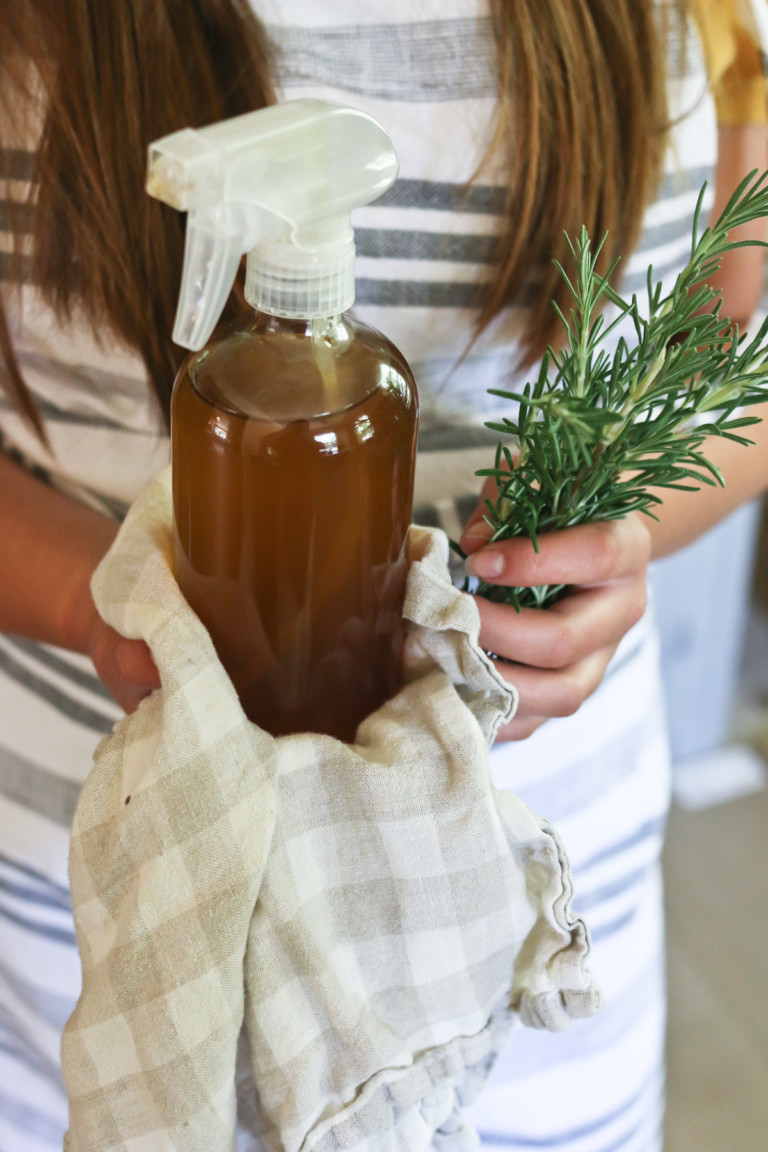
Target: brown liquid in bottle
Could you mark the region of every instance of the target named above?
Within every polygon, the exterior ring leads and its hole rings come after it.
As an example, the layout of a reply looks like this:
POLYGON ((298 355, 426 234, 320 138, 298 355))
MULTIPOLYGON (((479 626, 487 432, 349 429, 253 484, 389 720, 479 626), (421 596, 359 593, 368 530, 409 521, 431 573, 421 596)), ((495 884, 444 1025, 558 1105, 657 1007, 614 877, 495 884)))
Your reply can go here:
POLYGON ((398 691, 403 636, 402 607, 406 569, 404 544, 411 513, 417 417, 416 392, 409 369, 396 349, 375 331, 346 316, 329 322, 289 321, 256 315, 186 359, 175 385, 172 410, 175 570, 183 594, 209 631, 249 718, 276 735, 299 731, 324 732, 350 742, 360 721, 398 691))

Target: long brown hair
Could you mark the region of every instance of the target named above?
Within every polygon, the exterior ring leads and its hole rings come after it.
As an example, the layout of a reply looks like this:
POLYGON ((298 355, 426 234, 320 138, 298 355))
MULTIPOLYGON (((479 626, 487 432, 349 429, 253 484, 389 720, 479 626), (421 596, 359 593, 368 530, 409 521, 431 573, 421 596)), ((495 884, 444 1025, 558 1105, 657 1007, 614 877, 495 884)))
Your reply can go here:
MULTIPOLYGON (((105 324, 142 355, 153 386, 166 412, 180 352, 170 341, 183 249, 183 221, 142 193, 147 142, 177 128, 213 122, 273 102, 269 46, 264 29, 245 0, 0 0, 0 92, 33 98, 33 89, 42 89, 44 116, 33 181, 36 190, 30 276, 59 315, 67 319, 76 307, 97 326, 105 324)), ((494 146, 503 157, 508 195, 496 271, 478 321, 479 331, 518 296, 533 267, 538 271, 522 350, 527 361, 539 356, 552 336, 556 321, 551 299, 565 306, 565 289, 550 261, 563 255, 563 229, 574 235, 584 223, 593 237, 608 233, 605 260, 631 250, 660 169, 667 124, 665 58, 658 2, 634 0, 489 0, 498 49, 499 114, 494 146)), ((0 342, 12 396, 41 431, 41 422, 18 369, 0 301, 0 342)))
POLYGON ((583 224, 594 241, 606 236, 601 263, 606 270, 617 258, 632 251, 638 238, 645 209, 657 185, 663 161, 668 125, 666 91, 666 42, 674 14, 679 31, 683 8, 633 0, 490 0, 498 51, 499 113, 493 146, 506 163, 506 225, 500 239, 497 270, 478 322, 480 331, 517 296, 533 269, 537 270, 523 342, 523 363, 537 359, 560 330, 553 300, 567 313, 568 290, 552 260, 567 263, 566 235, 577 237, 583 224))

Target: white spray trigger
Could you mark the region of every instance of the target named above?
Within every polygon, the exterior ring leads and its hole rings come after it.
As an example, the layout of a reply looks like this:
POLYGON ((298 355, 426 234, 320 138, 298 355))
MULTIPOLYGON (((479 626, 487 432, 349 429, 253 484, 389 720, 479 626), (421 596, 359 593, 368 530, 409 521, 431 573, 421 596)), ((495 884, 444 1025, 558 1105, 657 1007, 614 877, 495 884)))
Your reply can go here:
POLYGON ((390 139, 379 123, 361 111, 317 100, 297 100, 241 116, 200 130, 186 129, 150 144, 147 183, 149 194, 188 214, 184 265, 173 340, 194 351, 204 346, 223 311, 243 255, 248 254, 246 297, 254 306, 278 315, 310 318, 343 312, 354 301, 354 250, 350 211, 377 198, 393 184, 399 170, 390 139))

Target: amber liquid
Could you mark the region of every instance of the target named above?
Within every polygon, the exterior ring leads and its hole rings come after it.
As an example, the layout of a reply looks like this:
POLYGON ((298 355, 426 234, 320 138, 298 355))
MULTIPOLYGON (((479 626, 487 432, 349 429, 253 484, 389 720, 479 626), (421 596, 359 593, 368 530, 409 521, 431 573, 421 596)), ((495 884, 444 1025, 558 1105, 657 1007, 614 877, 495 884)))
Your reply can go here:
POLYGON ((402 607, 406 572, 404 544, 411 513, 417 417, 416 392, 409 369, 396 349, 376 332, 346 317, 333 321, 321 335, 312 324, 255 315, 244 327, 230 329, 184 363, 176 383, 172 408, 172 442, 176 577, 186 598, 207 628, 249 718, 275 735, 304 731, 322 732, 352 742, 358 723, 398 691, 403 637, 402 607))

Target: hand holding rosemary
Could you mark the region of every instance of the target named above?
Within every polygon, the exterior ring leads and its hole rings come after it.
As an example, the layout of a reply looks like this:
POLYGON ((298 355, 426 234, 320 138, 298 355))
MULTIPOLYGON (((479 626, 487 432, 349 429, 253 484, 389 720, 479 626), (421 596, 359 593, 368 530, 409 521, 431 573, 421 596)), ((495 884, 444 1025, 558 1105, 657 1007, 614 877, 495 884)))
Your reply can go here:
MULTIPOLYGON (((759 422, 759 417, 734 414, 737 409, 768 400, 768 319, 750 341, 720 313, 721 294, 706 284, 727 251, 760 241, 729 241, 731 230, 768 214, 768 173, 753 173, 739 185, 717 221, 699 234, 704 186, 695 211, 690 259, 667 296, 648 268, 645 316, 635 295, 626 301, 609 284, 616 264, 603 277, 596 269, 602 243, 594 251, 584 228, 577 243, 567 240, 576 266, 574 281, 558 263, 575 301, 567 317, 557 309, 568 336, 563 350, 547 349, 538 377, 519 393, 492 389, 492 394, 519 404, 517 415, 486 426, 517 440, 517 455, 502 441, 497 448, 494 467, 476 473, 496 480, 497 499, 487 499, 485 519, 492 531, 491 542, 527 535, 538 551, 538 535, 591 521, 618 519, 638 510, 658 520, 652 509, 663 501, 651 489, 697 490, 702 485, 725 485, 720 471, 703 455, 702 446, 709 436, 726 437, 746 446, 752 442, 736 431, 759 422), (636 341, 619 338, 612 356, 601 344, 627 316, 633 323, 636 341), (617 310, 609 322, 599 310, 608 302, 617 310)), ((548 607, 565 593, 563 584, 521 589, 479 582, 474 594, 516 607, 548 607)))

